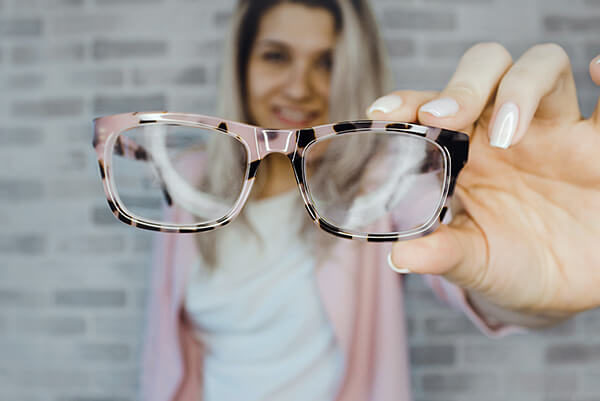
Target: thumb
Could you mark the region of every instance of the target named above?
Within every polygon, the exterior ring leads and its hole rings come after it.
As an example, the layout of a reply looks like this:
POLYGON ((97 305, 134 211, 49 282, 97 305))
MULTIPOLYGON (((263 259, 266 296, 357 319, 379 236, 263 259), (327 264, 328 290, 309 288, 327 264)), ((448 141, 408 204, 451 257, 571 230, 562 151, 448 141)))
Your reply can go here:
POLYGON ((466 214, 461 214, 454 217, 451 225, 441 225, 434 233, 417 239, 395 243, 392 248, 391 261, 397 268, 407 270, 412 273, 441 275, 459 286, 472 288, 482 281, 487 269, 488 253, 487 241, 481 229, 466 214))

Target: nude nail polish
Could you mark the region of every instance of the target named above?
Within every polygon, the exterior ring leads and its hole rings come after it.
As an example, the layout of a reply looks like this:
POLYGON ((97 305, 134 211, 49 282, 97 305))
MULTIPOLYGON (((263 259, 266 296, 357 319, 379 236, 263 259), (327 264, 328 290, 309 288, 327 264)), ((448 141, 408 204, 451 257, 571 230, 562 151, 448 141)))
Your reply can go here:
POLYGON ((401 97, 396 95, 387 95, 377 99, 370 107, 368 110, 368 113, 371 113, 375 111, 379 111, 387 114, 388 113, 402 106, 403 102, 401 97))
POLYGON ((398 268, 393 262, 391 258, 391 253, 392 252, 388 253, 388 259, 387 257, 389 267, 394 271, 398 273, 404 274, 408 274, 412 272, 408 269, 404 268, 398 268))
POLYGON ((510 146, 518 125, 519 115, 519 110, 517 105, 513 102, 508 101, 502 105, 497 114, 494 125, 491 132, 490 141, 491 146, 507 149, 510 146))
POLYGON ((455 114, 459 111, 459 105, 454 99, 447 97, 436 99, 425 104, 420 108, 420 112, 426 112, 435 116, 436 117, 446 117, 451 116, 455 114))

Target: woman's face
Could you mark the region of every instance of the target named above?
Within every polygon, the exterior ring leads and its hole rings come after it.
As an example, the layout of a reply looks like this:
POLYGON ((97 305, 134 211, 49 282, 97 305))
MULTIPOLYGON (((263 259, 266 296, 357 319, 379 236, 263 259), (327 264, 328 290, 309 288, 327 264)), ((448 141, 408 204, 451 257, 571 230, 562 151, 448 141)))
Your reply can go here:
POLYGON ((247 103, 252 123, 269 128, 299 128, 328 123, 330 84, 333 52, 337 36, 334 18, 328 11, 322 8, 285 3, 271 8, 261 19, 255 42, 250 53, 247 71, 247 103))

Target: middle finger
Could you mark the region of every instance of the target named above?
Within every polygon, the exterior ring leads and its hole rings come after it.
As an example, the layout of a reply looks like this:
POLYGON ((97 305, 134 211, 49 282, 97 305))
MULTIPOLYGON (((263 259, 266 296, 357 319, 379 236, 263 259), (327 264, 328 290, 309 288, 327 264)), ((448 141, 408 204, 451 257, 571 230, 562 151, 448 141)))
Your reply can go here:
POLYGON ((496 90, 501 79, 512 64, 512 58, 509 52, 501 45, 497 43, 480 43, 469 48, 462 57, 456 71, 446 87, 436 99, 422 106, 419 111, 419 120, 425 124, 456 130, 462 130, 477 121, 496 90))

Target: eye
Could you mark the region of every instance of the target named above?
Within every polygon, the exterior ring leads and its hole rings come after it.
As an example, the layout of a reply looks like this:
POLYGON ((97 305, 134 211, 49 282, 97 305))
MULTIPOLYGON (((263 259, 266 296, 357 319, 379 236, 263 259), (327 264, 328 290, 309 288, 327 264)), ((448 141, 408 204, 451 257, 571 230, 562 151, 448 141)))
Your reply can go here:
POLYGON ((270 51, 265 51, 262 55, 262 59, 268 62, 277 63, 279 63, 284 62, 288 60, 288 55, 281 51, 272 50, 268 50, 270 51))
POLYGON ((333 63, 332 54, 328 52, 320 57, 317 64, 319 67, 327 71, 331 71, 333 66, 333 63))

